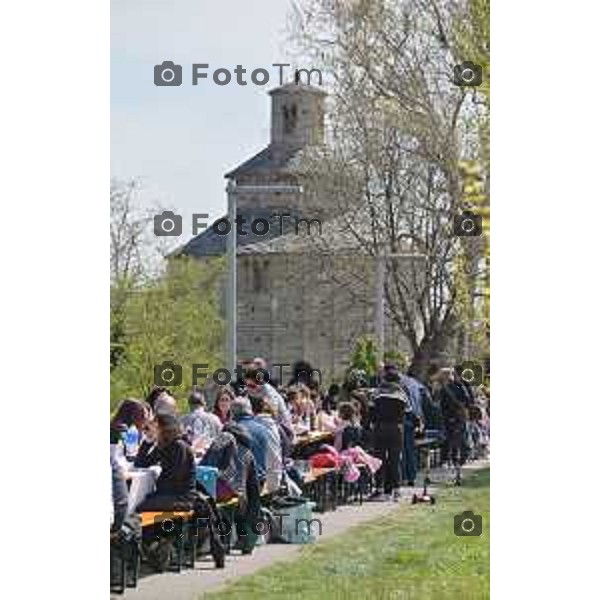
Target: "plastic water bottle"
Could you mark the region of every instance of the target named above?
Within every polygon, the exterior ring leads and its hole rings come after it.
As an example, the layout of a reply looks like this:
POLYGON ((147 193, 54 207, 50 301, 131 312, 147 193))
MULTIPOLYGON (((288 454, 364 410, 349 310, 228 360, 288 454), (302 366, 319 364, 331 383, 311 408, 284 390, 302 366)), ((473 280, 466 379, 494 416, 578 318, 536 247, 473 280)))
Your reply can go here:
POLYGON ((127 458, 132 458, 136 456, 138 450, 139 438, 139 433, 137 428, 133 425, 131 425, 124 434, 125 452, 127 458))
POLYGON ((309 432, 311 430, 311 426, 310 417, 308 414, 305 414, 303 419, 304 425, 309 432))

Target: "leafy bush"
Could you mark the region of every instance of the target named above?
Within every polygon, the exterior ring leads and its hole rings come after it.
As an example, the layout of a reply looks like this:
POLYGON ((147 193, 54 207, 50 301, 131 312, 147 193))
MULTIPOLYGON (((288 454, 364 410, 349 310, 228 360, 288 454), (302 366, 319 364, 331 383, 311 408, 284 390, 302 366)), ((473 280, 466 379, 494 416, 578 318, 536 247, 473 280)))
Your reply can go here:
POLYGON ((181 387, 174 388, 174 392, 179 401, 183 400, 192 384, 192 364, 208 364, 209 368, 204 370, 211 372, 223 365, 224 325, 218 310, 219 291, 223 268, 222 260, 202 262, 189 258, 178 258, 171 260, 165 272, 158 277, 133 286, 121 282, 113 284, 111 314, 111 408, 125 396, 142 397, 148 393, 154 382, 154 366, 169 361, 182 366, 183 379, 181 387))

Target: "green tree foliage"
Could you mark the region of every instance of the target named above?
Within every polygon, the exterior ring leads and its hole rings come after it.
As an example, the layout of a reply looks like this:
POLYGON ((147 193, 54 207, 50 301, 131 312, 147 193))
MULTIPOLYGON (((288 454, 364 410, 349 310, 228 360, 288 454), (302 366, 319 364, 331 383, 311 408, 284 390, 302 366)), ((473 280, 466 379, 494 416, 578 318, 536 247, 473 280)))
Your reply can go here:
POLYGON ((377 359, 378 354, 376 345, 373 339, 367 336, 359 338, 357 342, 351 358, 350 370, 357 369, 362 370, 370 377, 376 374, 378 368, 377 359))
POLYGON ((111 409, 124 397, 144 397, 154 384, 154 366, 168 360, 182 366, 183 380, 182 387, 173 391, 181 401, 192 382, 192 364, 207 364, 213 370, 221 366, 224 337, 224 326, 218 311, 218 294, 223 271, 223 261, 199 262, 192 259, 176 258, 165 260, 170 250, 165 244, 176 240, 157 237, 152 233, 153 216, 162 211, 163 207, 151 207, 142 202, 136 181, 112 180, 110 190, 111 230, 110 360, 111 376, 111 409))
POLYGON ((169 361, 182 366, 183 380, 181 388, 174 388, 175 395, 181 402, 192 383, 192 364, 208 364, 211 371, 221 367, 224 332, 224 325, 218 314, 218 284, 221 278, 222 262, 200 263, 192 259, 177 258, 172 260, 163 274, 138 286, 118 290, 121 296, 126 295, 126 301, 121 303, 122 310, 114 315, 119 321, 111 321, 111 328, 118 327, 121 333, 122 345, 118 348, 119 359, 111 372, 111 407, 122 398, 129 396, 139 397, 147 394, 154 382, 154 366, 169 361))
MULTIPOLYGON (((412 350, 412 369, 424 377, 430 365, 460 354, 472 355, 469 330, 474 324, 472 305, 484 276, 486 244, 477 237, 454 235, 454 218, 466 208, 460 164, 463 160, 487 164, 489 133, 489 0, 296 0, 292 36, 306 60, 324 70, 334 108, 328 132, 329 151, 318 153, 307 167, 307 190, 313 178, 320 205, 336 203, 334 216, 358 243, 361 253, 386 260, 385 291, 386 313, 412 350), (453 76, 455 67, 466 60, 482 65, 484 85, 480 88, 457 85, 453 76), (392 256, 411 255, 415 260, 394 260, 392 256)), ((486 207, 481 202, 477 207, 482 217, 486 207)), ((486 196, 489 177, 483 177, 486 196)), ((367 292, 365 302, 373 300, 367 292)))
POLYGON ((384 363, 392 363, 396 365, 403 371, 408 367, 410 361, 407 355, 397 350, 389 350, 384 353, 384 363))
POLYGON ((457 55, 463 60, 468 60, 481 66, 483 72, 482 85, 473 90, 477 102, 478 110, 472 112, 469 124, 474 133, 475 142, 472 146, 470 154, 471 160, 462 161, 459 165, 463 187, 463 201, 466 207, 482 217, 483 232, 482 243, 476 254, 470 256, 470 261, 479 263, 478 276, 474 278, 466 277, 470 288, 468 301, 464 304, 470 330, 471 346, 475 351, 489 357, 490 300, 490 162, 490 0, 467 0, 458 4, 453 23, 453 44, 457 55))
POLYGON ((454 31, 454 41, 458 54, 465 60, 469 60, 481 66, 483 70, 483 81, 479 89, 489 109, 490 97, 490 0, 468 0, 463 3, 459 3, 460 7, 455 18, 454 31))
POLYGON ((141 285, 113 291, 121 296, 121 310, 111 314, 111 329, 119 328, 122 341, 118 348, 111 348, 111 355, 117 354, 118 358, 111 371, 111 408, 126 396, 143 397, 149 392, 154 382, 154 366, 169 361, 182 366, 183 380, 181 386, 173 389, 176 397, 181 402, 192 383, 192 364, 208 364, 211 371, 221 367, 224 332, 224 326, 218 310, 218 292, 223 264, 218 260, 211 263, 200 263, 192 259, 173 259, 162 275, 141 285))

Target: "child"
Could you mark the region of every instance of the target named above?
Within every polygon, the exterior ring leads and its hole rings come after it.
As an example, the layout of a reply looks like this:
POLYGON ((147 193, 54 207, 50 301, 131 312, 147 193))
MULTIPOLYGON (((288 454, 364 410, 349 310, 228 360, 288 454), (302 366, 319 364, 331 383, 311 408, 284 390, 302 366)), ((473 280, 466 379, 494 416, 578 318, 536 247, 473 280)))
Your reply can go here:
POLYGON ((357 415, 355 407, 352 403, 344 402, 338 406, 338 419, 339 423, 335 435, 334 445, 336 450, 340 452, 356 446, 361 445, 363 430, 357 420, 357 415))

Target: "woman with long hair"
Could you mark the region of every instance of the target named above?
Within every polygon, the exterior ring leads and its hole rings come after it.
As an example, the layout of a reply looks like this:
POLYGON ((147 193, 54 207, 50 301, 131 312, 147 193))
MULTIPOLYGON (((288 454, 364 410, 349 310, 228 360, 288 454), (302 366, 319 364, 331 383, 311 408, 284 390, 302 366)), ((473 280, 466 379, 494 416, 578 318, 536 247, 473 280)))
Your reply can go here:
POLYGON ((145 429, 152 416, 152 411, 150 407, 147 403, 140 400, 128 398, 121 402, 110 422, 110 444, 116 444, 121 439, 121 435, 133 424, 141 433, 145 429))
POLYGON ((212 411, 220 420, 223 425, 227 423, 231 420, 231 404, 235 398, 235 392, 231 386, 220 386, 217 392, 215 403, 212 411))

